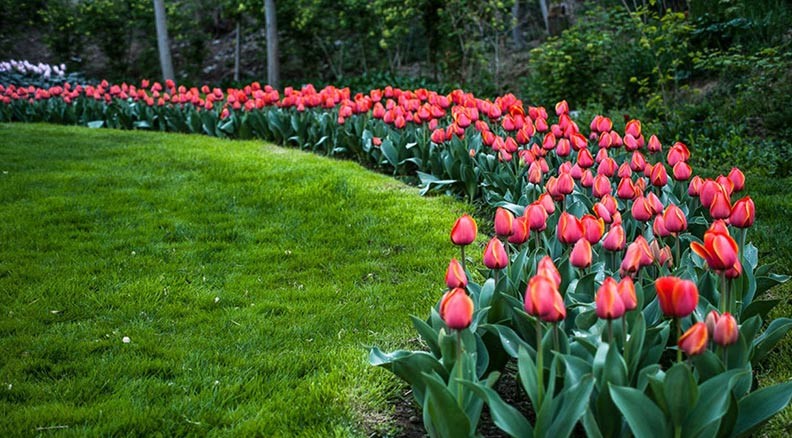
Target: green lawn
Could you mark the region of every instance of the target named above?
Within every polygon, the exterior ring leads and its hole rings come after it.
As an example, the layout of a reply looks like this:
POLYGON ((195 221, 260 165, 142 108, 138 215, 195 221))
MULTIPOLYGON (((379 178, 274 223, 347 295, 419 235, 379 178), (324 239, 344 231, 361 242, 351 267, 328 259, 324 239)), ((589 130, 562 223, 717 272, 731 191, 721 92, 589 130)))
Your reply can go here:
POLYGON ((367 344, 395 348, 414 336, 407 315, 423 315, 442 293, 444 269, 455 250, 448 241, 448 229, 465 207, 445 197, 421 199, 416 190, 350 162, 341 162, 256 142, 229 142, 205 137, 39 125, 0 125, 0 413, 0 436, 29 436, 39 431, 84 435, 185 435, 192 434, 341 436, 389 433, 393 425, 381 425, 397 386, 390 373, 367 365, 367 344))

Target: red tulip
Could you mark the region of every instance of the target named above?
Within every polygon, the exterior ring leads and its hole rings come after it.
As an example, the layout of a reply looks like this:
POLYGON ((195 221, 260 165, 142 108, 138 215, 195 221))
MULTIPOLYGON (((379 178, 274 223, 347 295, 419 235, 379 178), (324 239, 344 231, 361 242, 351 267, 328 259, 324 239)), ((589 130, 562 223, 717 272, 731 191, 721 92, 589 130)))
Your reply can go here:
POLYGON ((592 189, 592 195, 597 198, 600 198, 607 194, 611 194, 612 187, 610 179, 606 176, 601 174, 594 178, 592 189))
POLYGON ((477 226, 475 220, 469 215, 465 214, 456 220, 456 221, 452 228, 451 235, 451 241, 456 245, 463 246, 471 244, 476 239, 477 233, 477 226))
POLYGON ((636 198, 636 189, 633 183, 633 181, 629 178, 626 177, 621 179, 618 185, 617 190, 617 196, 622 199, 630 200, 636 198))
POLYGON ((647 164, 644 156, 638 151, 634 151, 631 157, 630 164, 630 168, 635 172, 642 172, 645 168, 647 164))
POLYGON ((753 201, 750 197, 746 197, 737 201, 732 207, 731 213, 729 217, 729 224, 738 228, 748 228, 752 226, 755 220, 755 205, 753 201))
POLYGON ((468 280, 463 268, 459 262, 455 259, 452 259, 450 262, 446 272, 445 280, 447 285, 449 289, 460 288, 464 288, 468 285, 468 280))
POLYGON ((529 280, 525 295, 525 309, 527 313, 548 322, 557 322, 563 320, 566 316, 566 312, 563 300, 553 280, 542 275, 536 275, 529 280))
POLYGON ((626 244, 626 239, 625 232, 622 226, 617 224, 618 225, 612 225, 609 230, 603 241, 603 246, 606 250, 611 251, 619 251, 625 248, 626 244))
POLYGON ((494 224, 495 232, 498 236, 502 237, 506 237, 512 234, 512 224, 514 220, 514 215, 508 210, 499 207, 496 211, 494 220, 494 224))
POLYGON ((728 312, 724 312, 717 320, 713 332, 713 339, 715 343, 721 346, 727 346, 736 343, 739 338, 739 331, 736 319, 728 312))
POLYGON ((586 169, 591 167, 595 164, 594 158, 591 153, 588 149, 581 149, 578 153, 577 160, 577 164, 582 168, 586 169))
POLYGON ((694 176, 691 180, 688 189, 688 194, 693 197, 697 197, 701 195, 700 194, 704 181, 700 176, 694 176))
POLYGON ((551 197, 547 194, 542 193, 538 198, 536 202, 537 202, 543 206, 547 214, 553 214, 555 211, 555 204, 551 197))
POLYGON ((616 281, 611 277, 607 277, 599 288, 595 298, 597 316, 602 319, 617 319, 623 316, 626 310, 624 303, 619 293, 616 281))
POLYGON ((508 258, 503 245, 500 240, 496 238, 492 238, 486 246, 483 257, 483 261, 486 266, 491 269, 502 269, 508 266, 508 258))
POLYGON ((690 246, 691 250, 704 259, 712 270, 724 272, 733 269, 739 269, 738 251, 738 247, 735 241, 729 234, 723 221, 716 221, 704 235, 704 245, 697 242, 692 242, 690 246))
POLYGON ((635 199, 631 208, 631 212, 634 219, 643 222, 648 222, 654 216, 656 212, 654 209, 653 203, 646 197, 640 196, 635 199))
POLYGON ((564 244, 571 244, 575 243, 583 237, 583 229, 579 219, 573 215, 566 212, 562 212, 557 226, 556 234, 559 241, 564 244))
POLYGON ((545 255, 540 261, 537 266, 536 275, 541 275, 551 279, 556 286, 556 288, 560 287, 562 279, 560 273, 550 257, 545 255))
POLYGON ((548 214, 544 207, 540 204, 535 202, 527 206, 524 212, 524 216, 528 219, 529 227, 531 231, 542 231, 546 228, 548 216, 548 214))
POLYGON ((652 135, 649 140, 648 145, 647 147, 649 151, 654 153, 662 151, 662 146, 658 139, 655 135, 652 135))
POLYGON ((445 294, 441 300, 440 307, 440 316, 449 328, 457 330, 462 330, 468 327, 472 321, 474 306, 472 299, 468 296, 465 290, 461 288, 455 288, 445 294))
POLYGON ((699 195, 700 201, 704 207, 709 208, 713 201, 717 193, 722 192, 724 196, 728 197, 725 192, 724 188, 714 180, 708 179, 702 182, 699 195))
POLYGON ((668 177, 667 172, 665 166, 661 163, 657 163, 653 168, 651 174, 650 179, 653 185, 657 187, 662 187, 666 185, 668 181, 668 177))
POLYGON ((585 239, 581 239, 576 242, 571 252, 569 260, 571 265, 578 268, 585 268, 591 265, 592 261, 592 251, 591 244, 585 239))
POLYGON ((678 339, 678 347, 689 356, 694 356, 702 353, 706 350, 708 339, 707 327, 704 323, 700 322, 694 324, 678 339))
POLYGON ((641 124, 640 120, 634 119, 628 121, 625 128, 625 133, 634 137, 637 138, 641 135, 641 124))
POLYGON ((670 233, 679 233, 687 229, 687 220, 685 215, 681 208, 671 203, 666 209, 662 216, 664 221, 665 227, 670 233))
MULTIPOLYGON (((655 287, 660 307, 664 314, 670 317, 682 318, 691 314, 695 309, 698 303, 699 294, 696 285, 692 281, 680 279, 681 278, 667 276, 658 278, 655 282, 655 287)), ((706 326, 702 325, 706 332, 706 326)))
POLYGON ((730 217, 731 211, 731 206, 729 198, 723 190, 715 192, 715 195, 709 207, 710 213, 713 219, 725 219, 730 217))
POLYGON ((732 182, 734 187, 734 191, 739 192, 743 190, 745 185, 745 177, 743 173, 739 169, 735 167, 729 172, 728 179, 732 182))
POLYGON ((529 222, 528 218, 524 216, 521 216, 514 219, 512 223, 512 233, 508 238, 508 242, 517 245, 523 244, 528 240, 529 236, 529 222))
POLYGON ((638 236, 633 243, 628 246, 623 260, 621 266, 622 271, 629 273, 637 272, 642 267, 648 266, 652 264, 653 260, 652 254, 647 241, 643 236, 638 236))
POLYGON ((686 145, 680 142, 677 142, 670 148, 667 157, 667 161, 670 166, 674 166, 680 162, 686 162, 690 156, 690 152, 686 145))
POLYGON ((606 206, 601 202, 597 202, 592 209, 595 215, 595 217, 601 219, 604 223, 608 223, 608 224, 612 222, 612 216, 610 212, 606 206))
POLYGON ((720 315, 717 310, 711 310, 707 315, 705 319, 705 324, 707 328, 709 337, 711 337, 714 335, 714 331, 717 324, 717 322, 720 317, 720 315))
POLYGON ((617 288, 620 296, 623 302, 625 307, 625 311, 629 311, 637 308, 638 302, 634 283, 631 277, 625 277, 618 283, 617 288))
POLYGON ((597 219, 592 215, 588 214, 583 216, 580 221, 583 229, 583 236, 589 243, 593 245, 599 242, 604 233, 604 223, 603 219, 597 219))
POLYGON ((679 162, 674 165, 672 170, 673 178, 677 181, 685 181, 690 178, 692 174, 692 170, 690 166, 685 162, 679 162))

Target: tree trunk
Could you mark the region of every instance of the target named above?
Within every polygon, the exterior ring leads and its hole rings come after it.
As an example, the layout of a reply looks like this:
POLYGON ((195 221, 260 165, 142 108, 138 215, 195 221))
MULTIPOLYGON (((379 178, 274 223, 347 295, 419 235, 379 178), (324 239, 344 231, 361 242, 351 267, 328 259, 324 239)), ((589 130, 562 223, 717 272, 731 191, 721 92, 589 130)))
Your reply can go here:
POLYGON ((153 0, 154 5, 156 29, 161 68, 163 75, 163 80, 175 79, 167 29, 166 18, 166 14, 163 0, 153 0))
POLYGON ((512 35, 513 43, 516 50, 519 50, 523 48, 522 31, 521 24, 520 7, 519 0, 515 0, 515 1, 512 7, 512 18, 513 22, 512 35))
POLYGON ((547 4, 547 0, 539 0, 540 7, 545 26, 546 31, 549 33, 550 29, 548 15, 549 17, 549 13, 547 4))
POLYGON ((277 22, 275 4, 275 0, 265 0, 265 18, 267 49, 267 79, 269 84, 274 88, 279 88, 279 64, 278 41, 277 22))
POLYGON ((234 57, 234 68, 233 79, 238 82, 240 79, 240 68, 241 34, 241 18, 238 18, 236 25, 235 50, 234 57))

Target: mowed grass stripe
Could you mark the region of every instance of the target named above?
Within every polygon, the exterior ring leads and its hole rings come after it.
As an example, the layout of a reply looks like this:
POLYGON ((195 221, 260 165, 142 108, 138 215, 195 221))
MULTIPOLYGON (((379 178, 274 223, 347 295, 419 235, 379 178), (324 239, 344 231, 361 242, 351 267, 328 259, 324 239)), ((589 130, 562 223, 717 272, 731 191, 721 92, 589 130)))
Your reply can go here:
POLYGON ((456 252, 448 240, 448 229, 465 207, 446 198, 420 198, 415 190, 360 166, 255 142, 232 142, 197 136, 16 124, 0 126, 0 412, 0 436, 29 435, 40 428, 83 435, 161 434, 168 435, 205 434, 315 436, 364 434, 371 431, 394 392, 395 380, 386 372, 367 366, 365 345, 376 344, 392 349, 414 338, 407 315, 422 315, 440 296, 445 265, 456 252))

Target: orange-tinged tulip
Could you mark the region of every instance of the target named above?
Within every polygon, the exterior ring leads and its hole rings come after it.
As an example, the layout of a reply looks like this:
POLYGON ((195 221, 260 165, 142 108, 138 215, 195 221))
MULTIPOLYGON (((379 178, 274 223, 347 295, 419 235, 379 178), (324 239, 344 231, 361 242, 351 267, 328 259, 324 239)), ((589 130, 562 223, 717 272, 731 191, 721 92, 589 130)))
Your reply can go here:
POLYGON ((600 174, 594 178, 592 189, 592 195, 597 198, 600 198, 607 194, 611 194, 612 187, 610 179, 606 175, 600 174))
POLYGON ((555 211, 555 204, 552 198, 547 194, 542 193, 538 198, 537 202, 543 206, 548 214, 553 214, 555 211))
POLYGON ((717 322, 720 317, 720 315, 717 310, 711 310, 707 315, 705 319, 705 324, 707 328, 709 337, 711 337, 714 335, 714 331, 717 324, 717 322))
POLYGON ((607 277, 599 288, 595 298, 597 316, 602 319, 617 319, 623 316, 626 310, 624 303, 619 293, 616 281, 611 277, 607 277))
POLYGON ((724 272, 736 267, 739 263, 738 256, 738 247, 735 241, 729 234, 723 221, 716 221, 704 235, 704 245, 697 242, 692 242, 690 246, 691 250, 706 261, 711 269, 724 272))
POLYGON ((667 237, 672 233, 667 229, 662 215, 656 215, 652 227, 654 235, 658 237, 667 237))
POLYGON ((590 214, 587 214, 582 217, 580 221, 583 229, 583 236, 589 243, 593 245, 599 242, 604 233, 604 223, 603 219, 599 219, 590 214))
POLYGON ((633 183, 633 181, 629 178, 626 177, 621 179, 618 185, 617 190, 617 196, 622 199, 630 200, 636 198, 636 189, 633 183))
POLYGON ((472 321, 474 306, 472 299, 468 296, 465 290, 461 288, 455 288, 445 294, 441 300, 440 309, 440 316, 449 328, 457 330, 462 330, 468 327, 472 321))
POLYGON ((610 212, 606 206, 601 202, 597 202, 592 209, 596 217, 600 219, 605 223, 612 223, 612 216, 610 212))
POLYGON ((585 239, 580 239, 575 244, 570 254, 570 264, 577 268, 585 268, 591 265, 592 261, 592 251, 591 244, 585 239))
POLYGON ((508 257, 505 251, 505 249, 501 241, 497 238, 492 238, 486 246, 483 257, 483 261, 486 266, 491 269, 502 269, 508 266, 508 257))
POLYGON ((588 149, 581 149, 578 153, 577 159, 577 163, 580 167, 585 169, 589 168, 593 166, 595 162, 594 158, 591 153, 588 149))
POLYGON ((746 197, 739 200, 733 205, 729 219, 729 223, 733 226, 739 228, 748 228, 752 226, 755 220, 755 205, 753 201, 750 197, 746 197))
MULTIPOLYGON (((691 280, 685 280, 675 277, 668 276, 658 278, 655 282, 655 287, 660 307, 664 314, 670 317, 682 318, 691 314, 695 309, 698 303, 699 296, 697 287, 691 280)), ((702 325, 706 333, 706 326, 702 325)))
POLYGON ((628 134, 636 138, 641 135, 641 124, 640 120, 634 119, 628 121, 625 128, 625 134, 628 134))
POLYGON ((512 234, 508 238, 508 242, 517 245, 523 244, 528 240, 529 236, 529 222, 528 218, 524 216, 520 216, 515 219, 512 224, 512 234))
POLYGON ((692 173, 692 168, 685 162, 679 162, 673 166, 672 170, 673 178, 677 181, 686 181, 691 177, 692 173))
POLYGON ((704 207, 709 208, 713 201, 717 193, 723 192, 725 196, 725 191, 723 187, 715 181, 710 179, 707 179, 702 183, 699 195, 700 201, 704 207))
POLYGON ((468 280, 463 268, 461 264, 456 259, 452 259, 450 262, 446 272, 445 280, 447 285, 449 289, 460 288, 464 288, 468 285, 468 280))
POLYGON ((635 199, 631 208, 631 212, 634 219, 644 222, 648 222, 655 214, 654 205, 648 198, 643 196, 639 196, 639 197, 635 199))
POLYGON ((477 235, 477 225, 474 219, 466 214, 456 220, 456 221, 452 228, 451 235, 451 241, 456 245, 464 246, 472 243, 475 239, 477 235))
POLYGON ((630 168, 635 172, 643 172, 647 164, 644 155, 638 151, 634 151, 631 157, 630 168))
POLYGON ((732 182, 734 187, 734 191, 738 192, 743 190, 745 185, 745 177, 742 171, 735 167, 729 172, 728 179, 732 182))
POLYGON ((678 340, 678 347, 689 356, 694 356, 702 353, 706 350, 708 339, 707 326, 702 322, 697 322, 686 331, 678 340))
POLYGON ((494 224, 495 232, 498 236, 502 237, 506 237, 512 234, 512 224, 514 220, 514 216, 509 210, 499 207, 496 211, 494 220, 494 224))
POLYGON ((583 229, 580 221, 577 217, 567 212, 562 212, 559 218, 556 233, 559 241, 564 244, 571 244, 575 243, 583 237, 583 229))
POLYGON ((725 193, 725 192, 721 190, 716 192, 714 197, 709 207, 710 213, 713 219, 725 219, 730 217, 731 211, 731 206, 729 198, 725 193))
POLYGON ((544 207, 540 204, 535 202, 525 208, 524 215, 528 220, 529 227, 531 231, 543 231, 547 225, 548 214, 544 207))
POLYGON ((562 279, 560 273, 550 257, 545 255, 538 264, 536 275, 544 276, 552 280, 556 287, 556 288, 560 287, 562 279))
POLYGON ((691 180, 688 189, 688 194, 693 197, 697 197, 701 195, 700 194, 704 181, 700 176, 694 176, 691 180))
POLYGON ((625 248, 626 244, 626 237, 625 232, 622 226, 618 224, 611 226, 608 232, 603 241, 603 246, 606 250, 611 251, 619 251, 625 248))
POLYGON ((628 247, 621 265, 622 272, 633 273, 638 271, 642 267, 648 266, 652 264, 654 260, 648 243, 643 236, 638 236, 628 247))
POLYGON ((664 225, 667 230, 672 233, 679 233, 687 229, 687 220, 685 215, 681 208, 673 204, 670 204, 663 214, 664 225))
POLYGON ((656 135, 652 135, 649 140, 647 147, 649 151, 654 153, 663 151, 662 150, 662 146, 658 139, 656 135))
POLYGON ((736 343, 739 337, 739 330, 736 319, 728 312, 724 312, 717 320, 713 332, 713 339, 715 343, 721 346, 727 346, 736 343))
POLYGON ((555 284, 551 279, 542 275, 536 275, 530 279, 526 289, 525 300, 525 309, 528 314, 535 316, 544 321, 551 322, 557 322, 565 318, 566 312, 562 297, 561 297, 555 284))
POLYGON ((650 178, 652 185, 658 187, 662 187, 666 185, 668 181, 668 177, 667 172, 665 166, 661 163, 657 163, 652 169, 651 173, 650 178))
POLYGON ((594 176, 591 170, 592 169, 587 169, 582 172, 580 183, 582 187, 589 188, 593 187, 594 181, 594 176))
POLYGON ((650 249, 653 259, 660 265, 664 267, 667 263, 670 267, 672 258, 670 247, 664 245, 661 249, 657 240, 653 240, 650 245, 650 249))
POLYGON ((620 296, 624 304, 625 311, 628 311, 636 309, 638 304, 636 292, 634 283, 631 277, 625 277, 618 283, 617 288, 620 296))
POLYGON ((572 176, 567 173, 561 173, 558 177, 557 189, 559 193, 563 195, 567 195, 573 192, 574 188, 574 180, 572 176))

